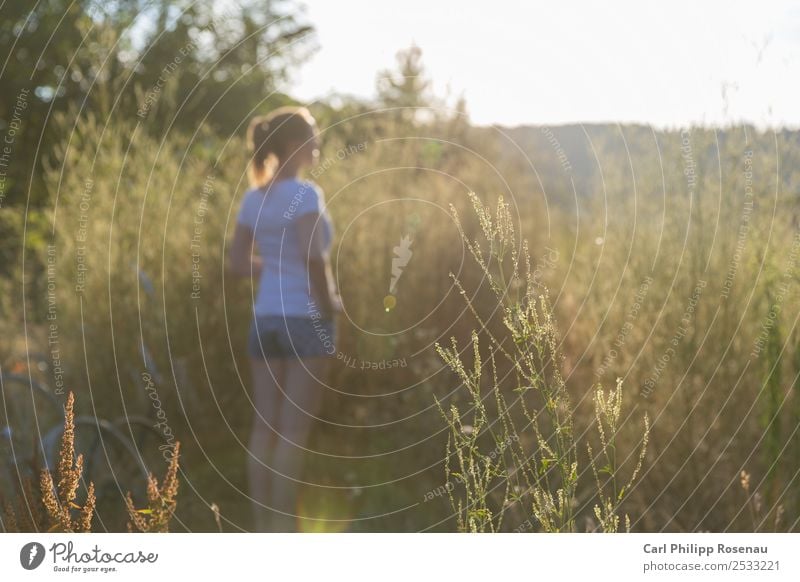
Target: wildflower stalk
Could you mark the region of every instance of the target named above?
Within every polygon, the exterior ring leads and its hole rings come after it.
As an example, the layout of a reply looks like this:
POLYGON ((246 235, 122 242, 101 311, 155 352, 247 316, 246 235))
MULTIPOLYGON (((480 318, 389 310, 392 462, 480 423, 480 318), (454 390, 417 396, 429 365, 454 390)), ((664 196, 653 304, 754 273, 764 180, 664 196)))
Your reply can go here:
POLYGON ((65 409, 64 428, 57 469, 57 480, 56 484, 50 471, 42 470, 40 474, 40 487, 43 505, 49 520, 49 531, 82 533, 91 531, 91 523, 96 504, 95 491, 93 483, 88 484, 86 499, 83 506, 79 506, 75 502, 83 470, 83 454, 78 455, 75 459, 74 400, 74 394, 69 392, 65 409))
MULTIPOLYGON (((615 533, 619 531, 619 509, 625 496, 630 490, 642 467, 649 437, 649 417, 645 412, 643 434, 637 462, 629 479, 622 487, 618 487, 617 438, 619 431, 619 421, 622 409, 622 381, 618 377, 616 387, 606 394, 601 385, 597 387, 594 398, 595 412, 595 424, 601 446, 599 454, 595 457, 590 443, 586 443, 590 461, 597 488, 597 493, 600 503, 594 506, 594 513, 600 524, 600 529, 607 533, 615 533), (605 481, 601 481, 601 475, 605 476, 605 481), (598 463, 603 463, 602 467, 598 467, 598 463)), ((625 531, 630 531, 630 517, 625 513, 625 531)))
MULTIPOLYGON (((445 461, 445 472, 451 504, 461 531, 500 531, 505 514, 512 505, 530 515, 528 523, 548 532, 575 532, 575 509, 578 480, 578 461, 574 430, 574 413, 561 371, 563 357, 559 350, 559 336, 546 290, 535 281, 527 241, 517 242, 509 207, 500 197, 494 214, 473 194, 469 194, 480 228, 481 239, 472 239, 466 235, 456 210, 451 205, 451 211, 462 239, 496 298, 502 314, 503 335, 496 334, 481 315, 459 280, 450 275, 480 328, 471 335, 474 362, 470 370, 464 365, 456 339, 452 337, 449 349, 436 343, 437 353, 456 375, 468 392, 473 424, 467 425, 457 406, 451 405, 448 413, 437 399, 438 408, 450 428, 445 461), (519 431, 497 377, 496 353, 509 365, 525 426, 519 431), (480 334, 489 341, 492 376, 490 386, 496 407, 496 419, 491 419, 482 395, 483 365, 481 355, 480 334), (495 442, 495 448, 490 455, 480 448, 487 441, 495 442), (521 434, 534 444, 528 452, 521 434), (457 498, 452 494, 456 490, 464 492, 457 498)), ((618 524, 617 510, 638 474, 643 461, 649 427, 645 417, 645 433, 636 470, 623 488, 616 489, 616 437, 607 438, 603 430, 613 425, 612 435, 616 435, 621 403, 621 385, 617 385, 610 408, 602 392, 596 401, 603 454, 608 455, 612 491, 608 495, 597 477, 598 495, 601 499, 604 530, 611 531, 611 524, 618 524)))
POLYGON ((147 495, 148 502, 146 508, 136 509, 131 492, 126 495, 126 503, 129 517, 128 532, 169 532, 169 524, 177 506, 177 496, 179 481, 177 476, 179 464, 180 443, 177 441, 165 476, 160 487, 155 476, 151 473, 148 478, 147 495))

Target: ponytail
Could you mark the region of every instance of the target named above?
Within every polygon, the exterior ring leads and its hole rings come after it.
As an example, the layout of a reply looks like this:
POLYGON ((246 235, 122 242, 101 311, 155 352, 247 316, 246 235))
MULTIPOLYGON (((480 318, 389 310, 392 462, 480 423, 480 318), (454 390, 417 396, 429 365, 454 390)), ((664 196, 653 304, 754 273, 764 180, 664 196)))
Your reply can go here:
POLYGON ((309 131, 314 131, 314 121, 308 110, 303 107, 286 107, 276 109, 266 116, 258 116, 252 120, 248 129, 248 145, 252 153, 249 169, 249 176, 252 187, 264 187, 272 178, 276 166, 286 154, 287 147, 292 140, 304 139, 309 131))
POLYGON ((265 185, 271 177, 272 172, 268 165, 270 155, 272 153, 272 145, 270 142, 270 123, 266 116, 259 116, 252 120, 248 130, 248 145, 252 152, 252 156, 249 168, 249 177, 252 186, 257 187, 265 185))

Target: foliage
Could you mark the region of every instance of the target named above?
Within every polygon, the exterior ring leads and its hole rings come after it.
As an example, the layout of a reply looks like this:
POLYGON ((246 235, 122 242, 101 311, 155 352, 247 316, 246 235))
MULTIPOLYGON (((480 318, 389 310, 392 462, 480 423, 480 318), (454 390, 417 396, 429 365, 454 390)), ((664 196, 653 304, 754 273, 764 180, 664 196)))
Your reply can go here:
MULTIPOLYGON (((636 464, 630 476, 623 485, 618 484, 619 468, 617 460, 617 445, 622 407, 622 380, 618 378, 616 386, 607 395, 601 387, 597 388, 594 399, 596 420, 595 424, 601 445, 600 453, 595 457, 589 442, 587 446, 591 466, 595 479, 600 503, 593 508, 602 530, 607 533, 616 533, 619 529, 619 509, 626 494, 631 488, 641 470, 646 453, 650 427, 648 415, 644 413, 644 427, 642 433, 641 447, 636 464), (602 463, 602 467, 598 467, 598 463, 602 463)), ((625 513, 625 530, 630 532, 630 517, 625 513)))
MULTIPOLYGON (((455 283, 490 343, 491 376, 489 390, 496 402, 496 418, 492 420, 483 402, 481 382, 483 376, 478 333, 471 335, 474 354, 472 371, 467 371, 454 338, 450 349, 437 345, 437 351, 468 390, 474 421, 468 431, 457 405, 451 405, 449 417, 438 402, 450 429, 447 451, 446 470, 449 493, 455 488, 451 478, 463 485, 465 493, 456 503, 450 496, 461 531, 500 531, 506 511, 515 503, 529 506, 534 519, 543 532, 575 531, 575 508, 579 474, 572 405, 560 369, 562 357, 558 349, 558 334, 545 291, 540 291, 533 278, 527 240, 518 247, 509 206, 500 199, 495 214, 473 194, 471 198, 481 226, 482 240, 470 240, 461 230, 464 242, 481 269, 501 308, 505 336, 494 334, 458 279, 454 277, 455 283), (500 354, 510 365, 517 400, 509 405, 497 373, 495 354, 500 354), (496 448, 490 455, 480 452, 479 442, 485 433, 491 436, 496 448), (518 403, 526 423, 522 429, 517 429, 513 407, 518 403), (503 492, 493 512, 490 495, 498 487, 503 492), (530 430, 532 450, 526 450, 524 434, 530 430), (456 472, 449 467, 454 457, 457 463, 456 472)), ((619 383, 608 401, 601 388, 596 393, 596 424, 605 464, 599 471, 589 446, 590 462, 595 474, 600 505, 594 509, 604 531, 617 531, 617 511, 641 467, 645 452, 649 426, 646 415, 639 461, 626 485, 617 490, 616 441, 622 402, 622 389, 619 383), (611 492, 606 492, 608 485, 600 480, 600 472, 609 476, 611 492)), ((453 208, 454 219, 460 224, 457 211, 453 208)))
MULTIPOLYGON (((348 316, 341 321, 331 392, 317 433, 316 481, 343 488, 342 514, 380 516, 352 521, 350 528, 393 530, 448 527, 449 508, 418 500, 442 481, 438 453, 448 450, 452 500, 464 500, 458 513, 463 529, 624 529, 625 513, 633 516, 631 528, 647 531, 751 530, 754 526, 737 477, 746 464, 763 513, 754 523, 778 523, 785 531, 800 528, 799 334, 793 320, 798 308, 796 253, 800 134, 795 131, 760 132, 751 127, 661 131, 629 125, 500 128, 471 126, 464 109, 445 115, 430 93, 418 53, 411 50, 381 86, 375 103, 339 95, 313 105, 324 138, 319 165, 309 177, 321 185, 338 231, 332 256, 348 316), (508 226, 471 208, 467 190, 502 193, 514 219, 514 232, 530 246, 505 245, 502 273, 519 268, 519 284, 499 303, 495 291, 511 284, 498 272, 501 245, 473 247, 492 277, 460 242, 508 226), (596 387, 622 377, 625 388, 618 430, 605 429, 605 446, 596 428, 614 417, 597 411, 596 387), (384 311, 393 246, 411 232, 413 255, 399 283, 396 309, 384 311), (463 359, 464 389, 452 394, 452 378, 430 347, 437 338, 456 337, 446 353, 463 359), (655 459, 636 472, 643 432, 626 411, 652 419, 648 449, 655 459), (362 370, 358 364, 406 357, 408 366, 386 371, 362 370), (475 336, 476 322, 446 273, 454 272, 482 321, 475 336), (409 118, 386 109, 419 106, 440 114, 409 118), (453 423, 448 449, 434 395, 453 423), (526 255, 540 258, 533 267, 533 300, 527 297, 526 255), (748 204, 744 159, 752 160, 752 204, 748 204), (463 219, 462 232, 444 216, 452 203, 463 219), (370 438, 353 438, 352 426, 368 427, 370 438), (497 423, 506 416, 518 431, 497 423), (474 355, 456 353, 468 343, 474 355), (752 354, 763 332, 763 350, 752 354), (359 488, 365 482, 393 485, 359 488), (540 425, 532 427, 523 407, 540 425)), ((208 3, 153 3, 143 49, 124 40, 139 3, 100 4, 49 2, 22 26, 30 7, 7 2, 0 11, 1 44, 15 47, 0 108, 5 123, 21 89, 33 87, 13 155, 0 221, 2 360, 23 341, 31 351, 47 351, 49 326, 57 324, 59 356, 68 384, 97 386, 97 413, 114 418, 123 410, 154 411, 142 384, 141 341, 146 340, 164 377, 157 394, 175 435, 184 434, 184 460, 203 450, 197 496, 219 500, 229 520, 248 520, 235 493, 220 486, 217 471, 236 476, 242 460, 229 454, 248 426, 251 415, 244 347, 254 283, 228 281, 223 257, 245 181, 247 158, 241 122, 290 98, 272 93, 278 79, 309 47, 301 18, 248 43, 236 44, 270 17, 254 9, 210 25, 208 3), (173 55, 197 40, 197 47, 167 79, 157 97, 151 90, 173 55), (283 42, 260 69, 240 72, 274 41, 283 42), (89 33, 67 76, 59 67, 83 33, 89 33), (64 18, 35 71, 37 54, 61 10, 64 18), (55 251, 53 298, 43 250, 49 243, 55 251), (142 268, 154 281, 153 297, 142 293, 135 270, 142 268), (222 435, 194 430, 195 422, 215 426, 224 421, 233 428, 222 435), (194 258, 199 260, 201 300, 191 300, 194 258), (82 294, 76 291, 78 257, 88 265, 82 294), (180 382, 177 363, 185 358, 192 382, 180 382), (199 212, 205 211, 199 241, 193 241, 199 212), (216 104, 224 87, 235 106, 216 104), (32 210, 20 211, 29 191, 32 210), (151 96, 143 119, 136 111, 151 96)), ((181 499, 189 527, 216 529, 213 517, 181 499)))
POLYGON ((41 474, 41 488, 44 506, 50 518, 52 525, 48 531, 73 532, 89 532, 96 502, 93 483, 89 483, 85 500, 83 506, 79 506, 75 502, 83 470, 83 455, 79 454, 75 459, 74 438, 74 394, 69 392, 65 408, 65 416, 64 427, 57 471, 58 480, 55 484, 51 473, 45 469, 41 474))
POLYGON ((136 509, 131 493, 126 496, 126 503, 130 520, 128 524, 128 532, 169 532, 169 524, 177 505, 177 494, 179 482, 177 477, 180 447, 178 443, 171 456, 167 472, 160 487, 155 477, 151 473, 148 479, 147 493, 148 503, 146 508, 136 509))
POLYGON ((377 79, 378 104, 384 107, 393 109, 393 116, 405 123, 412 123, 422 117, 420 109, 427 107, 431 104, 430 81, 425 78, 424 71, 421 60, 422 52, 419 47, 413 45, 409 48, 398 52, 396 57, 397 61, 397 71, 387 70, 380 72, 377 79))
MULTIPOLYGON (((83 506, 76 503, 83 473, 83 453, 75 456, 74 393, 69 391, 64 409, 64 427, 55 478, 49 470, 41 470, 38 484, 29 478, 23 478, 20 492, 14 502, 0 498, 3 528, 7 532, 43 532, 84 533, 91 532, 97 499, 93 482, 88 482, 83 506)), ((148 479, 148 508, 136 510, 130 491, 126 498, 126 505, 131 521, 129 531, 136 529, 143 532, 167 532, 177 504, 178 479, 177 475, 180 444, 177 443, 161 488, 151 473, 148 479)))
POLYGON ((252 112, 265 106, 264 96, 273 92, 289 71, 312 54, 312 29, 299 15, 294 2, 262 2, 238 0, 223 7, 211 0, 125 0, 118 2, 56 0, 39 3, 4 3, 0 9, 0 46, 4 48, 3 93, 0 97, 0 131, 6 132, 17 110, 21 119, 21 131, 16 131, 5 205, 18 204, 33 193, 33 209, 47 202, 38 177, 53 153, 52 148, 69 135, 55 122, 58 113, 78 116, 88 112, 126 122, 140 121, 143 129, 157 135, 165 129, 193 130, 199 117, 220 132, 232 132, 241 122, 241 112, 252 112))

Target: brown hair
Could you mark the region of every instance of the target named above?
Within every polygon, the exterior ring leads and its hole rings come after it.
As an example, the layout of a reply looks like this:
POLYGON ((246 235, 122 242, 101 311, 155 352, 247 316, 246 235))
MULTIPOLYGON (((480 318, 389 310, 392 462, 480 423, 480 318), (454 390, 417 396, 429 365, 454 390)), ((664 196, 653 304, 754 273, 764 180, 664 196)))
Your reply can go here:
POLYGON ((315 121, 306 107, 285 106, 272 111, 268 115, 255 117, 251 122, 247 132, 248 144, 252 152, 249 174, 251 185, 258 188, 269 182, 274 171, 273 156, 279 163, 287 153, 287 146, 293 141, 304 139, 315 131, 315 121))

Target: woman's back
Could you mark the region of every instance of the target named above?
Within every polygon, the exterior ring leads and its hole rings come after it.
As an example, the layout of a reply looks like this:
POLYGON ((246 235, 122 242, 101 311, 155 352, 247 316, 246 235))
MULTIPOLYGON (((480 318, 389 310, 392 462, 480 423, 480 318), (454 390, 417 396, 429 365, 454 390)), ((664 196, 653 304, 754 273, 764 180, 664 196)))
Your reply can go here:
POLYGON ((321 219, 315 228, 321 228, 325 247, 329 249, 332 239, 332 225, 326 210, 320 188, 313 183, 292 178, 274 182, 267 187, 249 190, 245 195, 239 213, 238 222, 251 228, 263 265, 257 298, 254 307, 256 315, 308 316, 315 310, 310 306, 311 298, 309 291, 306 258, 309 249, 301 248, 294 223, 300 216, 310 213, 319 213, 321 219))

